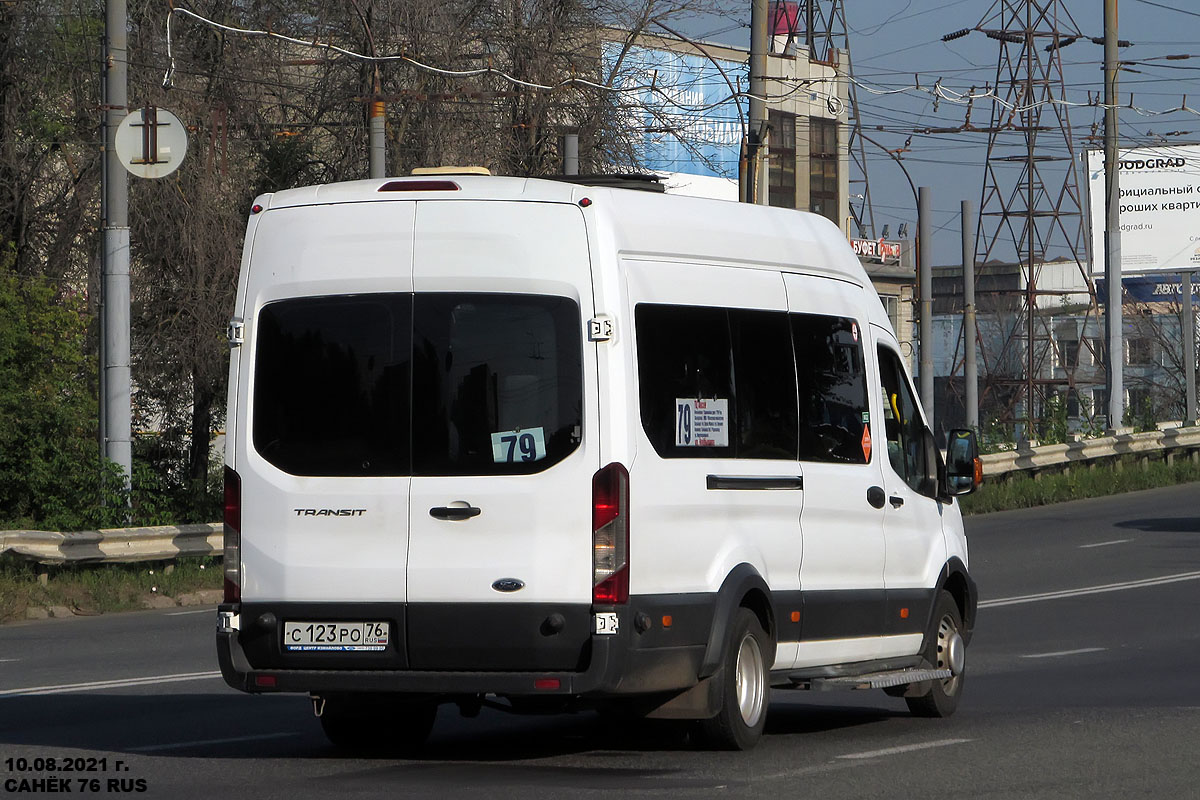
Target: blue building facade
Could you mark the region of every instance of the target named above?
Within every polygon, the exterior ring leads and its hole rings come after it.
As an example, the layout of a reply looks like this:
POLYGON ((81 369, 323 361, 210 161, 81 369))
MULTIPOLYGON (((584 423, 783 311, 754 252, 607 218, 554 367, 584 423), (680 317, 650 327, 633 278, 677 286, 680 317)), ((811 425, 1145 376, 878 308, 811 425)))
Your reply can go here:
POLYGON ((618 43, 610 42, 603 45, 604 73, 611 74, 616 68, 619 76, 613 84, 630 90, 622 93, 625 122, 630 129, 643 131, 639 154, 643 167, 650 170, 737 179, 743 129, 748 102, 737 95, 748 87, 748 65, 743 61, 722 60, 664 49, 637 46, 627 52, 618 70, 616 63, 623 47, 618 43))

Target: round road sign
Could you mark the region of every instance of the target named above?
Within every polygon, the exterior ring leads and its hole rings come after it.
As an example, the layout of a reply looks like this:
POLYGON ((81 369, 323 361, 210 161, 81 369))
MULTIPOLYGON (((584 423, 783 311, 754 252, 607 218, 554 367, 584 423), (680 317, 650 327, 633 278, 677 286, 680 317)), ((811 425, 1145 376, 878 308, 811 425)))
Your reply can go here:
POLYGON ((177 169, 186 154, 187 146, 187 134, 184 125, 174 114, 164 109, 150 106, 133 111, 127 115, 118 126, 115 136, 115 150, 122 164, 133 176, 147 178, 162 178, 177 169))

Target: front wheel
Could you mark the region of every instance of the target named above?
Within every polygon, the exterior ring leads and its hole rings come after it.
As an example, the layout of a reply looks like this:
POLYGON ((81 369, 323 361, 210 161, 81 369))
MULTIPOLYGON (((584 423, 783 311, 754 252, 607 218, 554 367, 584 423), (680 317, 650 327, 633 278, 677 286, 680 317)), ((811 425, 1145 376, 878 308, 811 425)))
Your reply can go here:
POLYGON ((938 596, 932 627, 926 639, 925 659, 934 668, 951 670, 953 674, 949 678, 927 682, 929 688, 923 693, 904 697, 912 714, 923 717, 947 717, 954 713, 962 693, 965 677, 965 642, 962 635, 963 625, 961 613, 954 598, 948 591, 942 590, 938 596))
POLYGON ((722 699, 720 709, 714 717, 699 722, 698 731, 703 742, 714 749, 745 750, 754 747, 761 737, 765 724, 770 692, 768 655, 772 650, 770 641, 757 616, 749 609, 742 607, 736 613, 726 647, 721 674, 716 678, 722 682, 722 699))

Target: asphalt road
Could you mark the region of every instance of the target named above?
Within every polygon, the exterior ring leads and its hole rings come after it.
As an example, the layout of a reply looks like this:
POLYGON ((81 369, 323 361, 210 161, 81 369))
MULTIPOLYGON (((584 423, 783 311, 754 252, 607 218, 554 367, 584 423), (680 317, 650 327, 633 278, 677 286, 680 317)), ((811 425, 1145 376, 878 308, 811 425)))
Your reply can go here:
POLYGON ((443 708, 427 748, 417 760, 342 758, 327 744, 303 696, 245 696, 226 687, 215 672, 212 610, 142 613, 21 623, 0 627, 0 796, 42 795, 66 785, 72 793, 181 798, 456 797, 537 798, 580 797, 995 798, 1200 797, 1200 492, 1200 485, 1191 485, 968 519, 972 567, 983 599, 962 704, 950 720, 912 719, 901 701, 877 692, 815 693, 775 691, 764 742, 750 753, 711 753, 690 748, 683 728, 669 724, 609 728, 594 715, 512 717, 485 710, 477 719, 461 719, 453 707, 443 708))

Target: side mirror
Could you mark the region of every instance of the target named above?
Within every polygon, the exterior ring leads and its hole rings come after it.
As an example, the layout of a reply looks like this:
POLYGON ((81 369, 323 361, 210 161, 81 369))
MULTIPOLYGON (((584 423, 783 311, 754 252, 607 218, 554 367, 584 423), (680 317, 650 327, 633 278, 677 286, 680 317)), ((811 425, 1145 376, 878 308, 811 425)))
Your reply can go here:
POLYGON ((969 494, 980 486, 982 479, 982 462, 979 457, 977 440, 974 432, 966 429, 956 429, 949 432, 947 440, 946 490, 949 495, 958 496, 969 494))

